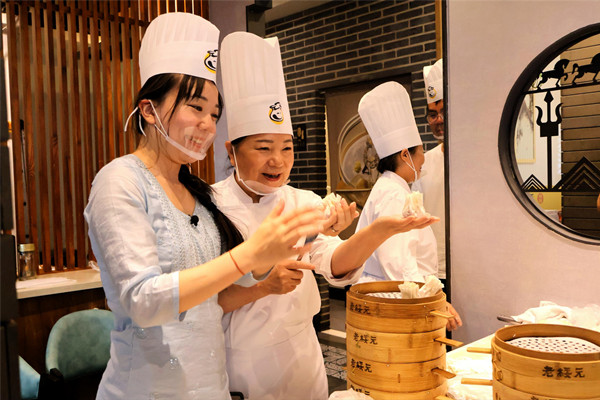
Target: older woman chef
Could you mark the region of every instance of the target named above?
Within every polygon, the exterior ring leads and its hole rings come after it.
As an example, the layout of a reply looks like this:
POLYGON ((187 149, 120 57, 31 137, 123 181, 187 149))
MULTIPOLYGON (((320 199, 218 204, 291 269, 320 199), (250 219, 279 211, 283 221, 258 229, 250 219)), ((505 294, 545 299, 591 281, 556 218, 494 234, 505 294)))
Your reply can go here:
POLYGON ((302 252, 302 248, 293 248, 302 235, 315 233, 322 227, 312 226, 321 213, 307 211, 278 216, 284 206, 279 205, 249 240, 241 244, 242 237, 233 224, 219 211, 211 200, 210 186, 190 174, 188 164, 204 157, 216 133, 216 121, 220 115, 221 103, 215 83, 214 65, 206 62, 217 47, 219 31, 215 26, 198 16, 182 13, 168 13, 154 19, 145 33, 140 50, 140 73, 142 84, 133 114, 139 113, 134 124, 142 138, 134 153, 115 159, 101 169, 94 180, 85 214, 93 250, 98 260, 104 291, 115 321, 111 336, 110 358, 97 394, 97 399, 230 399, 225 363, 224 335, 221 323, 222 311, 217 302, 217 293, 250 271, 264 275, 273 263, 302 252))
MULTIPOLYGON (((231 390, 240 391, 250 400, 313 399, 323 400, 328 397, 327 382, 321 351, 311 319, 320 310, 320 295, 311 268, 335 285, 345 285, 355 282, 360 275, 362 263, 377 246, 392 234, 433 223, 433 218, 408 219, 389 217, 377 221, 345 242, 336 237, 318 235, 309 254, 299 260, 291 259, 276 265, 265 282, 247 289, 234 285, 220 294, 219 301, 225 312, 233 311, 224 319, 227 351, 227 364, 231 390), (279 296, 266 296, 272 293, 287 293, 279 296)), ((285 199, 286 208, 321 202, 321 198, 309 191, 296 189, 286 185, 294 160, 291 124, 279 47, 277 38, 263 39, 250 33, 239 32, 228 35, 221 44, 220 62, 229 140, 225 145, 236 173, 213 186, 218 207, 247 235, 251 234, 280 199, 285 199)), ((345 204, 335 211, 336 220, 324 231, 331 234, 346 227, 353 220, 352 209, 345 204)))
MULTIPOLYGON (((383 216, 396 214, 402 211, 407 197, 411 192, 409 184, 417 180, 424 162, 423 146, 414 117, 409 96, 403 86, 396 82, 387 82, 378 86, 363 96, 358 107, 359 114, 372 140, 379 158, 378 170, 381 174, 371 191, 357 225, 357 231, 369 226, 375 221, 383 216)), ((391 280, 423 282, 426 275, 436 275, 438 271, 437 244, 431 227, 420 229, 395 235, 384 242, 366 261, 361 281, 391 280)), ((453 329, 462 324, 458 315, 449 303, 448 309, 455 317, 448 322, 448 329, 453 329)))

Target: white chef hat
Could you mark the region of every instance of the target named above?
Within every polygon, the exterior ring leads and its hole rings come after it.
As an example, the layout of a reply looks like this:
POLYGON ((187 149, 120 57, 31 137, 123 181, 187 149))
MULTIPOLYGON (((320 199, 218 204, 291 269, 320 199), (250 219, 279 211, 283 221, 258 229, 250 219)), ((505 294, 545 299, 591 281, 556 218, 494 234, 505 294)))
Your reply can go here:
POLYGON ((226 36, 221 43, 220 56, 220 75, 222 79, 222 87, 226 113, 229 141, 251 135, 264 133, 293 135, 278 38, 263 39, 249 32, 235 32, 226 36))
POLYGON ((428 104, 436 102, 443 99, 443 61, 444 60, 440 59, 431 66, 425 66, 423 69, 424 82, 425 82, 426 95, 428 104))
POLYGON ((412 147, 423 144, 415 121, 410 99, 406 89, 399 83, 391 81, 378 86, 363 96, 359 102, 358 111, 361 118, 374 145, 376 151, 380 159, 412 147))
POLYGON ((143 37, 140 49, 139 58, 141 85, 143 86, 150 77, 164 73, 179 73, 202 78, 215 82, 217 61, 219 32, 218 28, 208 21, 199 16, 193 14, 177 12, 163 14, 152 20, 143 37))

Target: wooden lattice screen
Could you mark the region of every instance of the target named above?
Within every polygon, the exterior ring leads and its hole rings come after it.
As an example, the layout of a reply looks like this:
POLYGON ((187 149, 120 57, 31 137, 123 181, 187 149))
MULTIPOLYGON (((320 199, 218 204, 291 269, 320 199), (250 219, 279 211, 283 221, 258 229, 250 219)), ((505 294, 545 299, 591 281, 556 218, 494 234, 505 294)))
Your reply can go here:
MULTIPOLYGON (((132 102, 140 86, 138 62, 140 39, 149 22, 158 15, 168 12, 189 12, 208 18, 208 0, 145 0, 79 1, 47 0, 43 1, 2 1, 2 13, 6 15, 8 40, 8 65, 9 115, 12 135, 16 216, 16 235, 18 243, 34 243, 39 251, 40 273, 86 267, 91 254, 83 213, 93 178, 99 169, 114 158, 133 151, 137 141, 130 132, 123 134, 123 124, 133 107, 132 102)), ((210 183, 214 182, 213 156, 209 154, 205 161, 194 166, 194 172, 210 183)))

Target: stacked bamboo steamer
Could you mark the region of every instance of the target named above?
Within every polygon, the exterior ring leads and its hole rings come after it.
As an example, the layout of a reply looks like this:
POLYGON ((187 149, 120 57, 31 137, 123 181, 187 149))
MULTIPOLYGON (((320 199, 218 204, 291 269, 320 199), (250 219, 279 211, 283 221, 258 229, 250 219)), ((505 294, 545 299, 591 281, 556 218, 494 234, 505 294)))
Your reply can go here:
MULTIPOLYGON (((493 369, 493 381, 462 379, 463 383, 476 384, 489 384, 493 386, 494 400, 600 400, 600 332, 571 326, 542 324, 526 324, 501 328, 495 333, 491 346, 493 369)), ((470 351, 485 352, 481 348, 470 351)))
POLYGON ((528 324, 524 325, 506 327, 497 331, 492 341, 492 356, 494 380, 493 385, 495 400, 530 399, 532 398, 562 400, 569 399, 600 400, 600 332, 570 326, 542 324, 528 324))
POLYGON ((455 345, 462 343, 445 338, 447 319, 452 317, 447 311, 446 295, 441 291, 431 297, 412 299, 397 298, 399 281, 380 281, 353 285, 347 293, 346 328, 347 375, 348 387, 371 396, 374 400, 424 400, 443 399, 447 389, 446 380, 455 376, 446 370, 446 344, 455 345))

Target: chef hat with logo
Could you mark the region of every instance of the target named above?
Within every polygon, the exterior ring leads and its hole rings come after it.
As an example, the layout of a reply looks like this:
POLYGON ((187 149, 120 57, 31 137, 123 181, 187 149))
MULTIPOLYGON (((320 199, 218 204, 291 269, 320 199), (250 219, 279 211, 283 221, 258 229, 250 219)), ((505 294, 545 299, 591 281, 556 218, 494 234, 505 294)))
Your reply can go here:
POLYGON ((220 73, 222 80, 222 88, 227 118, 228 138, 232 140, 255 134, 293 134, 278 38, 272 38, 264 39, 249 32, 235 32, 226 36, 221 43, 220 56, 220 73))
POLYGON ((422 143, 414 117, 410 99, 406 90, 401 84, 392 81, 381 84, 363 96, 359 102, 358 111, 361 118, 374 145, 376 152, 381 159, 405 149, 423 144, 422 143))
POLYGON ((163 14, 152 20, 145 33, 141 44, 139 56, 141 86, 151 77, 163 73, 179 73, 202 78, 215 82, 217 61, 219 32, 218 28, 208 21, 199 16, 187 13, 176 12, 163 14))
POLYGON ((426 95, 428 104, 436 102, 443 99, 443 61, 444 60, 440 59, 431 66, 425 66, 423 69, 424 82, 425 82, 426 95))

